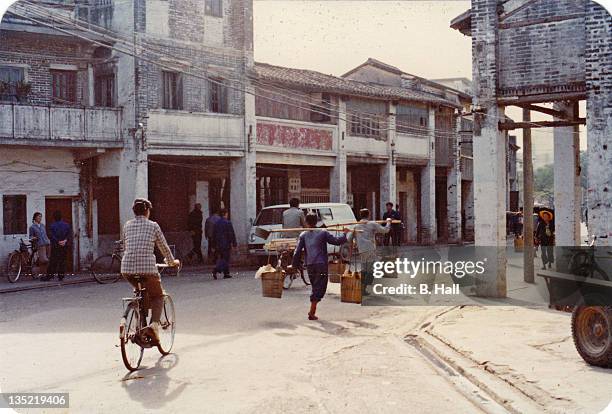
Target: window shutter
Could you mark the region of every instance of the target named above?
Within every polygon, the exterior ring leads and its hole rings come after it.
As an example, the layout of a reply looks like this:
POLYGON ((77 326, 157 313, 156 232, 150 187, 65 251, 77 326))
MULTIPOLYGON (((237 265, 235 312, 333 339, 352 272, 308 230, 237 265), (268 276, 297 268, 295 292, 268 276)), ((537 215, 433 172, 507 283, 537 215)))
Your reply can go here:
POLYGON ((176 90, 176 109, 178 109, 182 110, 183 108, 183 76, 180 74, 175 74, 176 76, 177 81, 176 90))

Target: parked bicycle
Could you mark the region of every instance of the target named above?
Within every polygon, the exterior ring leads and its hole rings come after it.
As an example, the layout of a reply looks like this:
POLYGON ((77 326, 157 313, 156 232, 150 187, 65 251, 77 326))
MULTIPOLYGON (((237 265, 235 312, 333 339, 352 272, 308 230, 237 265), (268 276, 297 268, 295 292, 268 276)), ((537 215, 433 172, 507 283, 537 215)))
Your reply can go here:
MULTIPOLYGON (((164 293, 164 299, 159 332, 159 342, 155 341, 148 319, 149 311, 145 305, 147 293, 141 282, 141 278, 136 276, 138 286, 134 291, 134 296, 129 298, 123 298, 124 312, 120 324, 119 332, 121 353, 124 364, 129 371, 134 371, 138 369, 142 360, 145 348, 157 347, 158 351, 163 355, 169 354, 173 346, 175 334, 175 308, 170 295, 164 293)), ((163 264, 157 264, 158 270, 162 271, 170 266, 163 264)))
POLYGON ((39 277, 33 273, 34 267, 38 260, 37 248, 30 238, 29 244, 26 243, 20 238, 19 248, 10 254, 8 258, 6 273, 9 282, 13 283, 17 282, 22 275, 29 272, 34 278, 39 277))
POLYGON ((608 253, 608 255, 596 255, 597 251, 596 244, 597 239, 607 238, 607 236, 593 236, 588 243, 588 249, 581 248, 574 253, 570 259, 569 266, 570 272, 575 275, 586 277, 597 278, 603 280, 610 280, 610 278, 605 270, 601 266, 596 259, 612 259, 612 254, 608 253))
POLYGON ((278 259, 277 268, 283 269, 285 271, 286 275, 283 281, 283 289, 289 289, 292 285, 294 280, 300 277, 305 285, 310 285, 309 281, 306 277, 304 271, 304 266, 301 266, 293 272, 288 272, 287 269, 289 265, 291 265, 293 257, 294 249, 280 247, 277 251, 278 255, 278 259))

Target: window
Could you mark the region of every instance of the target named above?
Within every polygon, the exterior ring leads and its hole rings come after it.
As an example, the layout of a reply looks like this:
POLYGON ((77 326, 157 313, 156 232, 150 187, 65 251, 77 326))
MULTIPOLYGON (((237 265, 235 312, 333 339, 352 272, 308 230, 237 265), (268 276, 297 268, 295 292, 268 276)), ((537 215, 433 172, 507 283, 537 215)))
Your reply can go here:
POLYGON ((312 122, 329 122, 331 119, 331 98, 329 94, 324 93, 322 94, 318 94, 314 97, 317 103, 311 106, 311 112, 310 117, 312 122))
POLYGON ((5 66, 0 66, 0 101, 16 101, 17 94, 16 91, 16 85, 20 82, 24 81, 24 69, 19 67, 5 66))
POLYGON ((162 79, 163 97, 162 108, 179 110, 183 108, 182 97, 182 76, 176 72, 162 71, 162 79))
POLYGON ((52 82, 52 92, 53 102, 61 104, 76 103, 77 97, 76 88, 77 90, 76 79, 76 71, 58 70, 51 70, 52 82))
POLYGON ((20 234, 27 234, 27 218, 26 199, 26 195, 5 195, 3 198, 3 225, 5 235, 20 234))
POLYGON ((205 14, 211 16, 218 17, 222 17, 222 0, 206 0, 205 5, 205 14))
POLYGON ((223 84, 223 79, 211 79, 209 82, 209 111, 216 113, 228 113, 227 96, 227 88, 223 84))
POLYGON ((110 74, 111 75, 103 75, 95 77, 95 105, 102 107, 114 107, 114 89, 115 79, 114 75, 110 74))
POLYGON ((382 136, 381 131, 381 120, 374 115, 364 115, 363 117, 355 115, 351 115, 351 135, 362 136, 374 137, 378 137, 382 136))
POLYGON ((420 133, 427 134, 429 112, 427 108, 400 104, 397 106, 396 121, 396 130, 400 133, 420 133))

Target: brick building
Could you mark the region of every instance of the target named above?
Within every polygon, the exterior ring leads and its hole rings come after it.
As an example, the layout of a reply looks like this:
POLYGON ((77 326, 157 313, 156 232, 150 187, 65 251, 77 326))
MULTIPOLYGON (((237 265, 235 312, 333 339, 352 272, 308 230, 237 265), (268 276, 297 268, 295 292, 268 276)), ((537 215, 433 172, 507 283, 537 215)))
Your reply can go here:
MULTIPOLYGON (((500 137, 504 131, 519 128, 554 127, 554 190, 556 221, 556 243, 560 246, 580 245, 580 169, 578 125, 587 123, 589 234, 609 237, 599 244, 609 244, 612 233, 612 198, 610 190, 612 160, 610 145, 612 111, 611 44, 612 19, 605 9, 591 0, 542 0, 537 2, 525 0, 472 0, 472 8, 451 21, 451 27, 472 37, 475 120, 474 132, 476 243, 480 245, 505 246, 505 203, 498 189, 505 187, 505 171, 501 168, 504 151, 500 137), (537 111, 554 117, 551 121, 533 123, 526 118, 523 123, 504 120, 504 106, 520 106, 527 117, 530 111, 537 111), (579 117, 579 100, 587 100, 586 120, 579 117), (553 109, 536 104, 553 102, 553 109)), ((498 283, 489 294, 505 296, 505 254, 498 256, 498 283)))

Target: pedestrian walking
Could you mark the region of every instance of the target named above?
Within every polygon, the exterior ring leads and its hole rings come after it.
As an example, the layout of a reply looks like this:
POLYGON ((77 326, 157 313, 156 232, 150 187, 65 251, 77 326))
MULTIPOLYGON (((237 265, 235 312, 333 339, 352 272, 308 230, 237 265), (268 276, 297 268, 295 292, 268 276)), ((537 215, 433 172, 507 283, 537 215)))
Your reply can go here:
POLYGON ((215 224, 219 221, 220 217, 217 210, 213 210, 212 214, 206 219, 204 227, 204 234, 207 240, 207 256, 209 263, 215 263, 216 261, 215 249, 213 241, 213 236, 214 228, 215 224))
POLYGON ((191 233, 193 245, 191 252, 189 254, 190 256, 195 254, 198 258, 200 264, 203 263, 203 257, 201 249, 202 237, 202 229, 203 215, 200 203, 196 203, 193 210, 190 213, 188 217, 188 228, 191 233))
MULTIPOLYGON (((400 246, 401 227, 401 223, 395 223, 391 225, 391 230, 385 235, 384 240, 384 245, 387 246, 391 245, 394 246, 400 246)), ((385 220, 389 219, 394 220, 401 221, 401 217, 398 211, 393 209, 393 203, 387 201, 386 206, 386 211, 383 215, 383 219, 385 220)))
POLYGON ((542 270, 545 270, 547 265, 549 269, 552 268, 552 264, 554 263, 554 223, 552 222, 553 214, 548 211, 540 211, 540 220, 536 229, 536 237, 538 240, 541 247, 541 253, 543 265, 542 270))
MULTIPOLYGON (((304 213, 299 207, 300 202, 298 198, 292 198, 289 202, 290 208, 284 211, 282 217, 282 229, 299 228, 303 228, 306 224, 305 217, 304 213)), ((300 235, 300 231, 296 231, 294 232, 289 232, 281 233, 284 238, 296 238, 300 235)))
POLYGON ((232 248, 237 248, 235 233, 231 222, 228 218, 228 214, 226 210, 222 209, 220 212, 220 219, 215 223, 212 238, 216 253, 216 264, 213 273, 213 278, 217 280, 217 273, 223 273, 225 278, 231 278, 230 269, 230 258, 232 248))
POLYGON ((71 226, 62 219, 61 211, 55 211, 53 215, 54 221, 50 227, 51 255, 47 271, 47 276, 42 280, 50 280, 56 275, 60 281, 65 277, 67 256, 69 251, 70 241, 72 237, 72 233, 71 226))
MULTIPOLYGON (((338 237, 334 236, 326 230, 310 231, 305 231, 300 234, 297 246, 294 252, 292 263, 288 268, 288 272, 295 271, 300 265, 303 251, 307 252, 305 261, 308 274, 311 284, 310 307, 308 314, 308 320, 318 320, 316 315, 317 305, 325 295, 328 282, 328 260, 327 243, 338 246, 347 242, 346 234, 350 229, 344 229, 344 234, 338 237)), ((315 228, 318 221, 318 216, 312 212, 305 216, 306 227, 311 228, 315 228)))
POLYGON ((50 246, 50 241, 47 234, 46 229, 42 221, 42 214, 39 212, 35 212, 33 216, 32 224, 29 229, 29 237, 31 241, 33 251, 37 251, 38 255, 38 259, 39 275, 46 275, 49 262, 50 246))
POLYGON ((376 250, 376 234, 388 234, 391 229, 391 218, 386 219, 386 225, 384 226, 370 220, 370 213, 368 209, 364 208, 359 211, 360 219, 359 223, 354 227, 354 232, 349 235, 349 241, 351 244, 350 256, 356 253, 358 257, 357 264, 359 267, 352 270, 362 272, 363 279, 362 294, 367 295, 366 287, 373 282, 372 270, 373 264, 378 258, 376 250), (357 248, 356 252, 352 249, 357 248))

